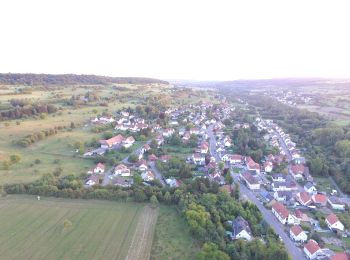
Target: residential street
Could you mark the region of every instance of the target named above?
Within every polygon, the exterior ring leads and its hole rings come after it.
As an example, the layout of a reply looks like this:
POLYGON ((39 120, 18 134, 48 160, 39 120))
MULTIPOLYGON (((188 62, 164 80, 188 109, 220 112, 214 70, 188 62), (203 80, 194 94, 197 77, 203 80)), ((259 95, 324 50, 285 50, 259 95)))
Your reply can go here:
MULTIPOLYGON (((285 245, 288 252, 292 257, 292 259, 297 260, 305 259, 304 255, 301 249, 296 246, 285 232, 282 225, 273 214, 271 210, 267 210, 257 198, 255 194, 246 187, 245 185, 241 184, 240 187, 240 196, 244 198, 245 197, 257 206, 266 221, 282 239, 285 245)), ((210 152, 212 156, 219 160, 218 156, 216 152, 216 139, 214 134, 212 130, 212 126, 210 126, 206 129, 210 139, 210 152)), ((238 174, 233 174, 232 172, 232 176, 236 183, 239 183, 238 174)))
POLYGON ((150 166, 152 171, 157 179, 161 182, 164 187, 166 184, 163 178, 163 177, 156 167, 154 162, 150 162, 149 165, 150 166))

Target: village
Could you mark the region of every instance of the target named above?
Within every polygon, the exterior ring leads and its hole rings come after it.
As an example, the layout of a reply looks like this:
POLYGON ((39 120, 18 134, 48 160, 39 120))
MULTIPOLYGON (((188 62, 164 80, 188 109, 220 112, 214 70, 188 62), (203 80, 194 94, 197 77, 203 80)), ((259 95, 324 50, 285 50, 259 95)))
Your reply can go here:
MULTIPOLYGON (((296 259, 340 259, 343 254, 318 244, 313 236, 329 243, 337 243, 342 246, 341 239, 350 235, 337 215, 345 211, 348 206, 348 198, 337 196, 337 190, 333 190, 328 194, 318 190, 300 149, 287 133, 271 120, 263 119, 258 114, 253 122, 237 122, 232 117, 235 107, 226 103, 218 105, 208 104, 192 105, 169 109, 164 111, 167 121, 162 127, 159 123, 147 121, 127 111, 120 111, 117 115, 92 118, 89 123, 93 125, 112 124, 116 134, 111 138, 99 141, 100 147, 86 152, 83 157, 92 157, 101 156, 113 150, 130 149, 130 153, 123 158, 120 163, 109 168, 101 162, 88 172, 88 178, 85 183, 87 187, 95 185, 116 185, 129 188, 136 181, 141 182, 145 185, 156 185, 172 187, 180 187, 185 178, 206 178, 218 184, 221 189, 231 192, 238 188, 242 198, 250 201, 258 207, 266 220, 284 242, 290 254, 296 259), (262 138, 276 153, 266 155, 261 161, 255 162, 252 157, 236 153, 234 141, 228 133, 234 129, 246 130, 252 127, 256 127, 259 133, 263 133, 262 138), (136 143, 134 136, 148 130, 150 138, 136 143), (178 167, 183 168, 184 163, 190 173, 179 173, 178 167), (223 123, 231 120, 230 129, 223 123), (182 163, 179 167, 178 160, 182 163)), ((227 235, 232 239, 254 240, 248 222, 240 216, 230 222, 233 230, 227 230, 227 235)))

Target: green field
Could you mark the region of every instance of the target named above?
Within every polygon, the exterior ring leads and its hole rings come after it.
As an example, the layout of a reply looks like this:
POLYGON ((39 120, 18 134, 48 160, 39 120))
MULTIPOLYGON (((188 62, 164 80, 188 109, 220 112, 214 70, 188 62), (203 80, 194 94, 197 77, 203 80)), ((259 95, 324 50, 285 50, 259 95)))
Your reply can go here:
POLYGON ((191 237, 188 230, 187 225, 183 219, 179 215, 175 207, 169 207, 161 206, 160 209, 157 225, 156 224, 154 239, 152 247, 151 255, 151 259, 159 260, 168 259, 189 259, 194 258, 195 254, 199 251, 199 247, 191 237))
POLYGON ((150 252, 153 238, 154 228, 157 219, 158 211, 143 204, 100 201, 70 200, 47 198, 42 198, 39 202, 35 197, 27 196, 9 196, 0 200, 0 259, 131 259, 146 259, 150 252), (69 220, 72 225, 64 226, 65 220, 69 220))

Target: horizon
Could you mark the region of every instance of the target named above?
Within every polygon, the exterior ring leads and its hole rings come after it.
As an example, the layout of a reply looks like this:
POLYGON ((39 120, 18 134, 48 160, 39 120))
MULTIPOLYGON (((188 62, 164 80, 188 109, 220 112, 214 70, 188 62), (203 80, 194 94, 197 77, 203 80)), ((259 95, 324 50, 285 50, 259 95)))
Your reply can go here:
POLYGON ((4 40, 0 44, 0 55, 2 59, 0 71, 20 73, 69 74, 87 74, 129 77, 133 76, 166 79, 182 79, 208 81, 220 81, 281 78, 350 78, 350 36, 346 33, 350 18, 347 13, 349 5, 348 1, 282 1, 273 0, 263 1, 223 1, 215 5, 210 1, 202 1, 198 3, 183 1, 168 3, 159 0, 143 1, 72 1, 65 0, 57 2, 13 0, 0 2, 0 8, 4 11, 0 18, 0 26, 4 40))

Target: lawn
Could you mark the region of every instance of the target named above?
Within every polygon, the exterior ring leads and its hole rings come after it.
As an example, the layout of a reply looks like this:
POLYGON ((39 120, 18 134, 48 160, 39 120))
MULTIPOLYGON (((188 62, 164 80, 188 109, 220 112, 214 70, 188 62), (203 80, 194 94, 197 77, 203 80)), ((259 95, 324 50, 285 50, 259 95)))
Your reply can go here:
POLYGON ((157 220, 158 210, 152 209, 144 204, 78 200, 43 198, 39 201, 33 196, 16 196, 12 195, 5 198, 0 198, 0 207, 2 211, 0 218, 0 259, 126 259, 137 253, 137 259, 147 259, 149 255, 154 232, 154 226, 157 220))
POLYGON ((170 259, 174 260, 177 259, 193 259, 196 254, 199 250, 199 247, 191 237, 187 225, 184 220, 177 211, 175 207, 171 207, 161 206, 160 208, 158 220, 155 231, 154 239, 151 252, 151 259, 157 260, 170 259))

